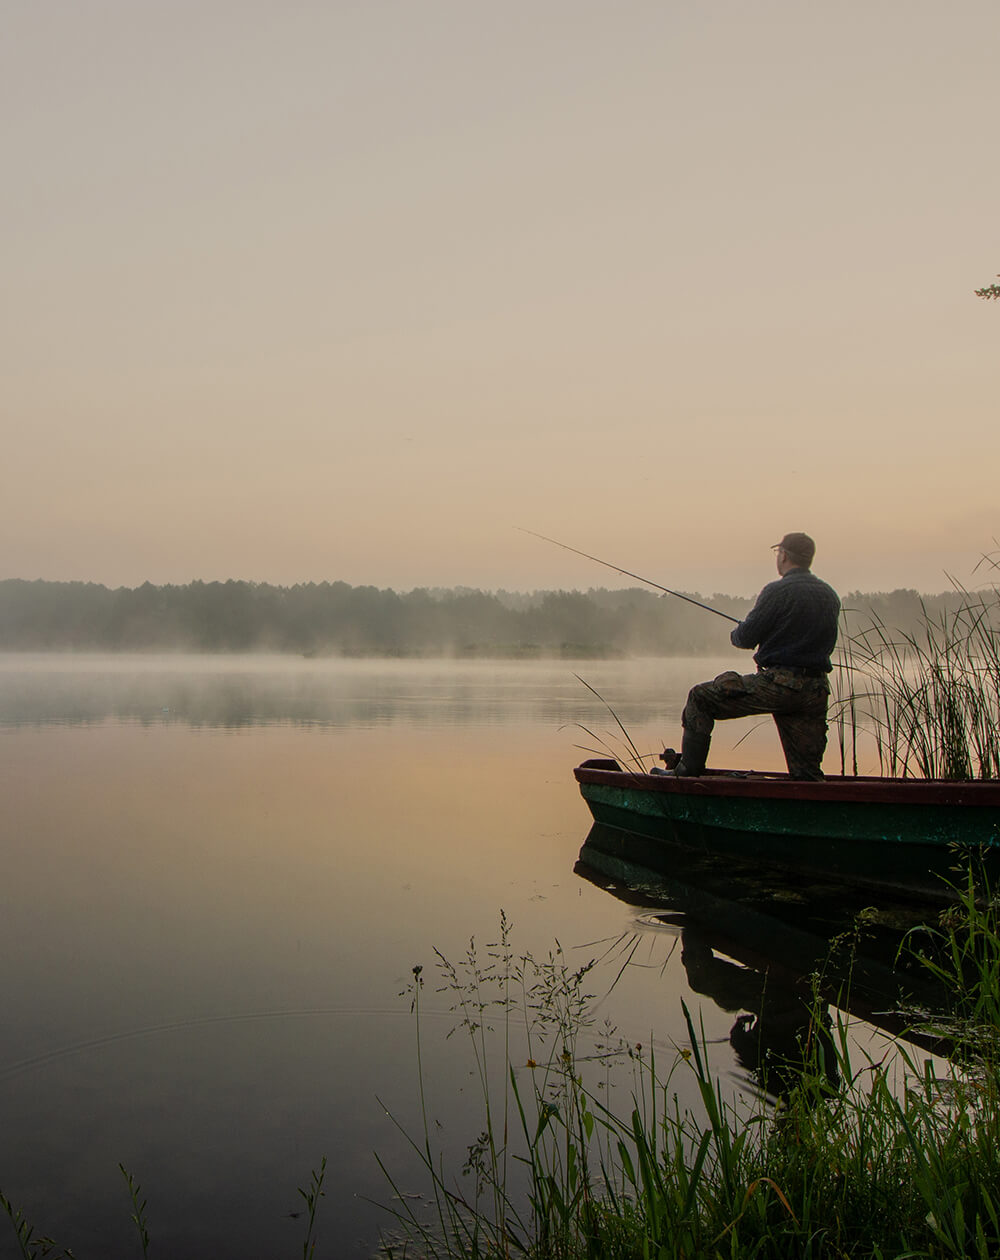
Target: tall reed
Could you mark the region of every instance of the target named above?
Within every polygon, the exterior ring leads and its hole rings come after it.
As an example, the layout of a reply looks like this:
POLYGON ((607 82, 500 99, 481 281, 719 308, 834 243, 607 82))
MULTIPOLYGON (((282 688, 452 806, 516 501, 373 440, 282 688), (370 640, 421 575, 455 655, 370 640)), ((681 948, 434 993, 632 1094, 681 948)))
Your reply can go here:
POLYGON ((893 630, 873 611, 859 630, 843 633, 837 673, 839 700, 834 710, 843 767, 846 771, 849 747, 852 769, 856 774, 859 727, 869 729, 881 774, 897 777, 920 777, 959 780, 1000 777, 1000 590, 995 585, 974 594, 955 584, 962 599, 955 608, 932 613, 922 604, 921 628, 915 632, 893 630))

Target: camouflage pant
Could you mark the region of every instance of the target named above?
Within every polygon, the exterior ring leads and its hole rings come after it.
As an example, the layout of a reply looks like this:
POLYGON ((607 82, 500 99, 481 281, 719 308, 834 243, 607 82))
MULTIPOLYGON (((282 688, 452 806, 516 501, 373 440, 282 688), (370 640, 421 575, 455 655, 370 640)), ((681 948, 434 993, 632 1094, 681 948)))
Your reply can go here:
POLYGON ((821 764, 826 745, 829 686, 826 677, 801 677, 788 670, 777 668, 745 676, 729 671, 691 689, 682 717, 683 728, 710 737, 716 719, 722 719, 769 713, 774 716, 790 776, 795 779, 823 780, 821 764))

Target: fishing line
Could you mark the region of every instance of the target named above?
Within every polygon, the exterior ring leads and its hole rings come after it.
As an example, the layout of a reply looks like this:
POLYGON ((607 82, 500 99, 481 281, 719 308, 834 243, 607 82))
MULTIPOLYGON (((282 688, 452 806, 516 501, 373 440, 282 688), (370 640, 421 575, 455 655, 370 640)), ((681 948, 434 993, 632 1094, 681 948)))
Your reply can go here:
POLYGON ((618 573, 632 578, 663 592, 676 597, 717 615, 735 624, 740 624, 738 619, 682 593, 665 587, 647 578, 622 568, 588 553, 531 530, 520 527, 513 527, 519 531, 540 539, 609 568, 618 573))

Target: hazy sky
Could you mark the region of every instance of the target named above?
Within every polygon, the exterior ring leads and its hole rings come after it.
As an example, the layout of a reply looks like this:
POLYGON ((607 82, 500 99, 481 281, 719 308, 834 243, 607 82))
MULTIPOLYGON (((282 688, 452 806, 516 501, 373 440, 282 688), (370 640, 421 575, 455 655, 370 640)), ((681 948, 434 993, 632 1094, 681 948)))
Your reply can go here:
POLYGON ((808 530, 818 540, 817 571, 843 589, 944 588, 1000 538, 1000 306, 972 296, 1000 270, 1000 4, 995 0, 718 0, 313 0, 0 0, 3 454, 0 470, 1 577, 97 580, 111 585, 223 579, 531 588, 624 584, 599 568, 515 531, 532 528, 680 589, 750 594, 772 576, 769 547, 785 530, 808 530))

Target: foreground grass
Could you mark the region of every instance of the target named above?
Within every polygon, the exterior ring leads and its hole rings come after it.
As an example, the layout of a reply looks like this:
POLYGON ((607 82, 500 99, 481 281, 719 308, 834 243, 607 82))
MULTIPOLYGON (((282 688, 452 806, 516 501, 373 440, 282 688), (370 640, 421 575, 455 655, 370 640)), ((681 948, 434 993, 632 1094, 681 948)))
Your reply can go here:
MULTIPOLYGON (((919 1059, 899 1043, 883 1059, 857 1058, 842 1020, 829 1028, 819 1013, 803 1035, 795 1082, 776 1102, 727 1098, 706 1063, 701 1032, 685 1009, 688 1043, 664 1068, 641 1048, 594 1036, 584 968, 573 970, 559 951, 542 963, 513 955, 506 930, 481 959, 473 946, 459 967, 439 957, 439 967, 470 1045, 484 1100, 484 1126, 461 1177, 444 1170, 432 1145, 430 1124, 414 1143, 430 1184, 434 1212, 426 1219, 405 1205, 395 1211, 396 1236, 382 1245, 385 1257, 527 1257, 533 1260, 689 1260, 693 1257, 817 1258, 994 1257, 1000 1254, 1000 946, 996 903, 978 907, 970 885, 958 908, 936 931, 921 960, 955 995, 945 1019, 914 1012, 914 1020, 949 1039, 952 1062, 919 1059), (612 1076, 627 1077, 628 1104, 610 1106, 612 1076), (502 1080, 491 1079, 490 1053, 502 1045, 502 1080), (697 1115, 676 1102, 695 1090, 697 1115)), ((418 1033, 423 974, 417 967, 412 990, 418 1033)))

